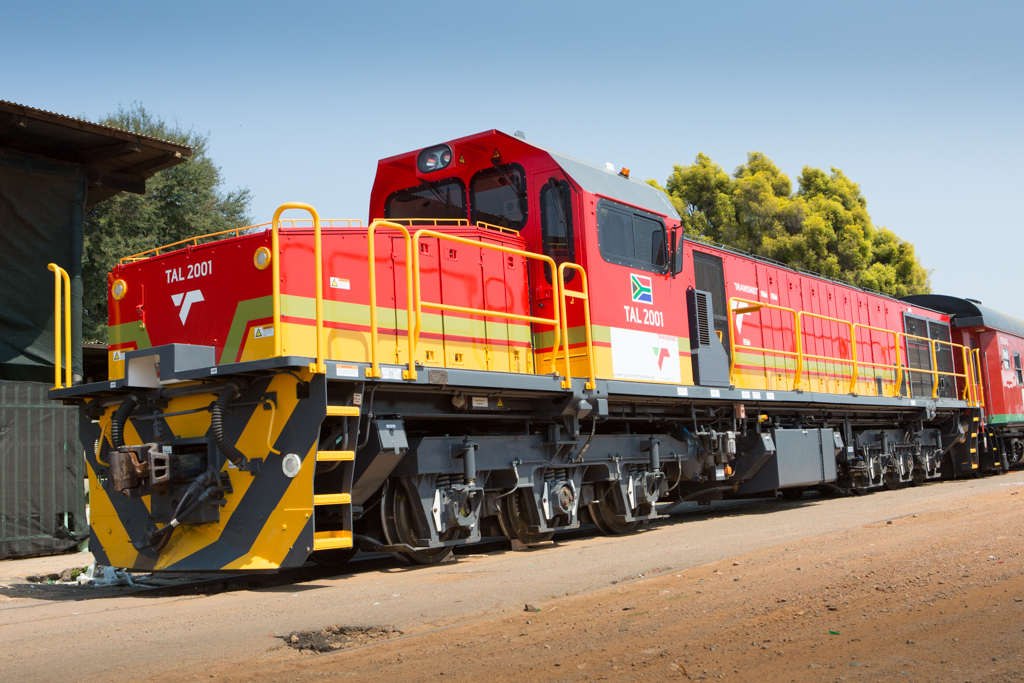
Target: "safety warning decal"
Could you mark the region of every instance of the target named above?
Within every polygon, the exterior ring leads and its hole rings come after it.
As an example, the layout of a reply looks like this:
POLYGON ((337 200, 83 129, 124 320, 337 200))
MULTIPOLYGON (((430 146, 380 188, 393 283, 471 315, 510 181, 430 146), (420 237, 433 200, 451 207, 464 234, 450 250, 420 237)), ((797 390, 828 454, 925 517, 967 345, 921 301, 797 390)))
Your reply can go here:
MULTIPOLYGON (((336 376, 341 377, 349 377, 353 378, 358 377, 358 365, 338 364, 336 367, 336 376)), ((361 395, 357 394, 355 396, 361 400, 361 395)), ((355 404, 359 406, 359 403, 355 404)))
POLYGON ((350 290, 350 280, 332 276, 330 279, 330 287, 337 289, 350 290))
POLYGON ((274 326, 259 326, 253 328, 254 338, 258 338, 274 337, 274 326))

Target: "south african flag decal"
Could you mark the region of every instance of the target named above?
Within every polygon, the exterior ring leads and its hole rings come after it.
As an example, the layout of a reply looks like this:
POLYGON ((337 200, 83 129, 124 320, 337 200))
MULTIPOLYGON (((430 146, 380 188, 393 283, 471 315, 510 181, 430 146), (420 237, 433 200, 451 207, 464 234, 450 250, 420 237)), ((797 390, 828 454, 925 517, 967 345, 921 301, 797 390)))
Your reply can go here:
POLYGON ((650 277, 631 273, 630 276, 632 301, 647 304, 653 304, 653 298, 652 281, 650 277))

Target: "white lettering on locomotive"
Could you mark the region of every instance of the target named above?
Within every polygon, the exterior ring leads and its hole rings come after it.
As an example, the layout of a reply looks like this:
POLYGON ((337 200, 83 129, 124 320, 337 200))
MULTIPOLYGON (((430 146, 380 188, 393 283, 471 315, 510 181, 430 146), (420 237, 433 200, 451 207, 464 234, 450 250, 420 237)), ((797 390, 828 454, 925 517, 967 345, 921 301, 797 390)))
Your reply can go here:
POLYGON ((627 305, 623 305, 624 310, 627 323, 641 324, 656 327, 664 327, 664 316, 662 312, 651 309, 640 309, 627 305))
POLYGON ((168 284, 185 280, 194 279, 212 274, 212 260, 198 262, 189 264, 185 267, 178 267, 165 270, 168 284))

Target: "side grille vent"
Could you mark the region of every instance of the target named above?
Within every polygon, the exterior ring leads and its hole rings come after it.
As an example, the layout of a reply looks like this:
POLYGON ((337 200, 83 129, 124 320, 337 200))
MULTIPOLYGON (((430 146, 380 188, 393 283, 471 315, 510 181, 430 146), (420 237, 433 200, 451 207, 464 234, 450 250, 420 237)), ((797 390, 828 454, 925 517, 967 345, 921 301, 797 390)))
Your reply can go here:
POLYGON ((699 291, 695 291, 695 298, 696 312, 698 324, 697 336, 700 347, 705 347, 710 346, 711 315, 707 293, 699 291))

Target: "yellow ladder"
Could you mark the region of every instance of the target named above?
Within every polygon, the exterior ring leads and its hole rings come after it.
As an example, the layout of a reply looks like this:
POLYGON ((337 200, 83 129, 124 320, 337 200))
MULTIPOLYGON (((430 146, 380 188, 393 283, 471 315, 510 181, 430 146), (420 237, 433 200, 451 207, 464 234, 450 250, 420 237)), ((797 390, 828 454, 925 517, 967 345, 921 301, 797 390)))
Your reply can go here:
MULTIPOLYGON (((353 481, 355 452, 351 450, 317 450, 316 463, 336 463, 345 469, 342 473, 341 492, 314 493, 313 502, 315 509, 330 506, 347 506, 343 511, 343 529, 335 529, 320 531, 314 530, 314 551, 353 548, 352 528, 351 491, 353 481)), ((326 419, 338 418, 345 420, 352 418, 359 418, 361 409, 357 406, 327 405, 326 419)))

